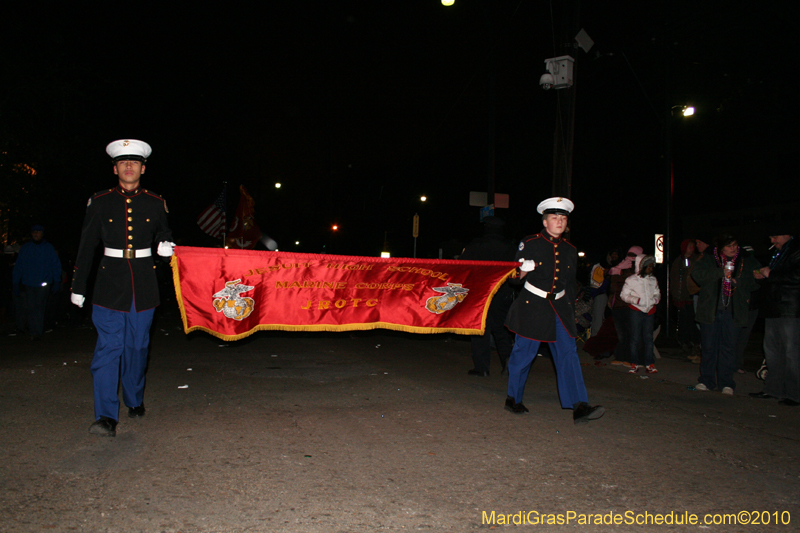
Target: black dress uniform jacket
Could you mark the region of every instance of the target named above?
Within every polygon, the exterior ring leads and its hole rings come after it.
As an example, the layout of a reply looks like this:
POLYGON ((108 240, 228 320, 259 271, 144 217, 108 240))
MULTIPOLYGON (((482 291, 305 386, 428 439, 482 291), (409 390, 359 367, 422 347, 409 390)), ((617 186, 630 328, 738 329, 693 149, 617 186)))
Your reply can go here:
POLYGON ((555 239, 544 231, 539 234, 527 237, 520 243, 516 259, 532 260, 536 261, 535 270, 527 273, 523 280, 541 290, 548 293, 558 293, 565 289, 564 296, 557 300, 549 299, 535 295, 524 287, 512 305, 506 320, 506 326, 515 333, 530 339, 553 343, 556 339, 556 320, 560 320, 571 337, 577 337, 575 318, 577 252, 574 246, 563 238, 555 239))
MULTIPOLYGON (((172 240, 172 235, 167 223, 167 209, 165 201, 158 195, 146 189, 139 188, 133 191, 127 191, 119 187, 98 192, 89 200, 82 230, 81 240, 75 264, 72 288, 72 293, 86 295, 88 279, 97 245, 102 243, 103 247, 122 250, 150 249, 154 243, 172 240)), ((134 297, 137 312, 152 308, 160 304, 158 287, 153 256, 128 259, 104 256, 99 266, 93 294, 92 303, 110 309, 129 312, 134 297)))

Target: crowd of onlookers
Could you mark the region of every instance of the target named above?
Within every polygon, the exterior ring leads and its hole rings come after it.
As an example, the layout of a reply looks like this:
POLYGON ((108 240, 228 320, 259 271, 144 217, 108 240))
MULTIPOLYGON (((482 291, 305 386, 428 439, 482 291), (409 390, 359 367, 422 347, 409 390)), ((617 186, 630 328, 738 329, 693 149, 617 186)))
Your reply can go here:
POLYGON ((657 266, 652 255, 645 254, 641 246, 631 246, 624 255, 612 250, 591 267, 588 278, 589 294, 592 300, 591 323, 584 349, 597 359, 612 358, 614 364, 626 365, 630 373, 656 373, 654 338, 668 331, 689 360, 699 365, 698 390, 719 390, 724 394, 733 395, 736 387, 735 374, 744 372, 744 354, 753 328, 760 314, 765 319, 764 350, 766 372, 760 371, 758 376, 766 379, 764 392, 752 395, 758 398, 778 397, 785 405, 800 405, 800 247, 795 243, 787 226, 771 228, 769 258, 763 266, 754 256, 753 248, 740 246, 734 235, 722 234, 709 243, 699 239, 685 239, 680 246, 680 255, 671 262, 668 275, 659 282, 654 273, 657 266), (671 325, 660 326, 665 314, 672 314, 671 325), (662 304, 663 294, 669 300, 662 304))

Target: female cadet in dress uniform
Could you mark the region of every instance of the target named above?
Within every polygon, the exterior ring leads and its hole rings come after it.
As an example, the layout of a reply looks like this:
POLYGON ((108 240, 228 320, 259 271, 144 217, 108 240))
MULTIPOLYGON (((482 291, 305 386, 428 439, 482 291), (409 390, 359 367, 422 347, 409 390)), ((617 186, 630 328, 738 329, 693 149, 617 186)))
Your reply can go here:
POLYGON ((153 243, 158 243, 157 254, 168 258, 173 252, 172 234, 167 224, 167 205, 160 196, 140 186, 140 179, 145 170, 145 163, 152 150, 147 143, 133 139, 110 142, 106 150, 112 158, 119 183, 116 187, 98 192, 88 202, 79 248, 74 268, 71 301, 82 308, 96 247, 100 242, 105 247, 94 288, 92 319, 98 333, 98 339, 91 365, 94 387, 95 422, 89 428, 89 433, 114 437, 119 414, 118 386, 121 379, 124 403, 129 407, 128 417, 139 418, 145 415, 143 400, 150 328, 155 308, 160 302, 152 250, 153 243))
POLYGON ((557 382, 562 408, 573 409, 573 417, 576 424, 599 418, 604 414, 603 406, 589 406, 576 347, 575 309, 577 254, 575 247, 561 237, 568 225, 568 216, 575 206, 569 199, 556 197, 545 200, 538 205, 537 210, 543 217, 544 230, 538 234, 527 237, 520 243, 516 258, 522 264, 520 268, 525 283, 522 291, 511 307, 505 325, 516 334, 515 344, 508 363, 509 381, 505 408, 518 415, 529 411, 522 403, 525 384, 532 364, 536 357, 541 342, 549 343, 556 369, 557 382))

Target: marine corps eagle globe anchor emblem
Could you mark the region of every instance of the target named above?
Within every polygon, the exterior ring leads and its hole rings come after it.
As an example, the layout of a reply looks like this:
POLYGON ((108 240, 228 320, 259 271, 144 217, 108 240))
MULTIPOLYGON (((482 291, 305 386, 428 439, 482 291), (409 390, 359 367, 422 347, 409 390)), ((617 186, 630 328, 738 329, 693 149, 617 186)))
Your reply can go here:
POLYGON ((217 312, 222 312, 225 317, 241 321, 252 313, 254 306, 254 299, 247 297, 242 297, 241 294, 254 289, 254 286, 249 286, 240 284, 241 279, 225 282, 225 289, 214 294, 213 304, 217 312))
POLYGON ((446 287, 434 287, 433 290, 443 294, 440 296, 433 296, 427 299, 425 307, 428 311, 437 314, 441 314, 452 309, 466 298, 469 289, 463 288, 462 284, 448 283, 446 287))

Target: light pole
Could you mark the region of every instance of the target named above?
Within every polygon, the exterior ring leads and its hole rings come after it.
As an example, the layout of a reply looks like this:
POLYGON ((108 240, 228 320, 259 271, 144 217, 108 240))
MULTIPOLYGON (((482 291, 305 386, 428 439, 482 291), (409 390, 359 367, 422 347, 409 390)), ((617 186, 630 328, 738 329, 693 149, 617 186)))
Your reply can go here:
POLYGON ((666 168, 668 189, 667 196, 666 229, 664 243, 664 260, 666 268, 666 283, 667 303, 665 313, 665 321, 668 337, 670 334, 670 305, 669 301, 670 287, 670 280, 671 258, 670 253, 672 212, 673 204, 674 182, 674 169, 672 153, 672 137, 673 119, 676 113, 676 110, 680 110, 680 115, 685 118, 694 115, 696 109, 692 106, 686 105, 674 105, 669 108, 664 123, 665 162, 666 168))
MULTIPOLYGON (((417 239, 419 235, 419 214, 416 212, 413 218, 412 229, 412 233, 414 240, 413 253, 413 257, 416 258, 417 244, 417 239)), ((419 198, 420 202, 423 204, 427 201, 428 197, 422 194, 419 198)))

